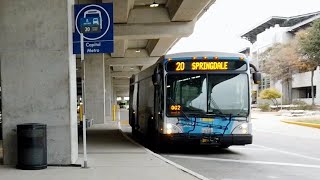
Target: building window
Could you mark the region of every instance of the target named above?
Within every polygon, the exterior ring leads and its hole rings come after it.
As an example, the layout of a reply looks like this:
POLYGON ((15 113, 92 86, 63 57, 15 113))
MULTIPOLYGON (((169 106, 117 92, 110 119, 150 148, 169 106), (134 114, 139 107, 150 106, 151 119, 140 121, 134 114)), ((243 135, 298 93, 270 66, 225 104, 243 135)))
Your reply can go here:
MULTIPOLYGON (((307 87, 293 88, 293 89, 296 93, 297 94, 297 98, 312 98, 311 93, 311 86, 309 86, 307 87)), ((313 87, 314 91, 314 97, 316 97, 316 86, 313 87)))
POLYGON ((263 77, 261 83, 259 85, 259 89, 260 91, 265 89, 270 88, 270 78, 268 77, 263 77))

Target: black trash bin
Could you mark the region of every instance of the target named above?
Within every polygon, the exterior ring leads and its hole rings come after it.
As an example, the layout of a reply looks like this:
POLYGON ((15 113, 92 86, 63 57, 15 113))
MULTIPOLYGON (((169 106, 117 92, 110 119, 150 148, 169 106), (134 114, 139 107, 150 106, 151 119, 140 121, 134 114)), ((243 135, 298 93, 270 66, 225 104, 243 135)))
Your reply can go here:
POLYGON ((0 140, 2 140, 2 122, 0 122, 0 140))
POLYGON ((34 170, 43 169, 47 168, 47 143, 46 130, 46 126, 45 124, 33 123, 29 123, 27 124, 21 124, 17 125, 17 148, 18 146, 17 153, 17 168, 21 169, 30 170, 34 170))

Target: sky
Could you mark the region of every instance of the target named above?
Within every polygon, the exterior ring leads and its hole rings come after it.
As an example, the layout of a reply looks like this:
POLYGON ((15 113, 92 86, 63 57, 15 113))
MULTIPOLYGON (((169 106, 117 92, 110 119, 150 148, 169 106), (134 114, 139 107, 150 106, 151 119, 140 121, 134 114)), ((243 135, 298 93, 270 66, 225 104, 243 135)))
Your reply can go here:
POLYGON ((238 52, 243 49, 250 46, 250 42, 241 38, 241 34, 245 33, 265 20, 272 16, 291 16, 320 11, 320 0, 217 0, 202 17, 197 22, 193 34, 188 37, 180 39, 172 48, 168 53, 168 54, 180 52, 193 51, 213 51, 234 52, 238 52))

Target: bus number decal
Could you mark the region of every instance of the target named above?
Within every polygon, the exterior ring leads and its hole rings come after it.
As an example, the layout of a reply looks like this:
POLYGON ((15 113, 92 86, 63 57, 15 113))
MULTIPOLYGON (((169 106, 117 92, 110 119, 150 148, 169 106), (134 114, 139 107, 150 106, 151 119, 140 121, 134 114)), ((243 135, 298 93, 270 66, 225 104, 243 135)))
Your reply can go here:
POLYGON ((172 110, 170 111, 180 111, 181 110, 181 106, 179 105, 171 105, 170 109, 172 110))
POLYGON ((177 62, 176 65, 176 71, 184 71, 185 69, 185 62, 177 62))

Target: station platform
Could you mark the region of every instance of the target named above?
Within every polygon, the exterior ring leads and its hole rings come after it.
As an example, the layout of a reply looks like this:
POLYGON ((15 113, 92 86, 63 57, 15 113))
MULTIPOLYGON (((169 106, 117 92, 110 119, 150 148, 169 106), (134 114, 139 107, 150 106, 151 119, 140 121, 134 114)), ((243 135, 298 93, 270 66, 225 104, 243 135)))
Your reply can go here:
MULTIPOLYGON (((126 136, 119 128, 120 122, 111 122, 101 125, 94 125, 87 130, 87 138, 88 164, 89 168, 73 167, 64 167, 50 166, 46 169, 42 170, 28 170, 30 171, 16 169, 15 167, 0 165, 0 179, 21 180, 26 180, 30 179, 35 180, 59 180, 64 179, 87 180, 99 180, 103 179, 116 180, 142 180, 146 179, 159 180, 182 179, 187 180, 200 179, 195 176, 182 170, 160 158, 143 147, 131 141, 126 136)), ((82 157, 83 157, 82 144, 79 144, 79 157, 77 164, 83 164, 82 157)))

